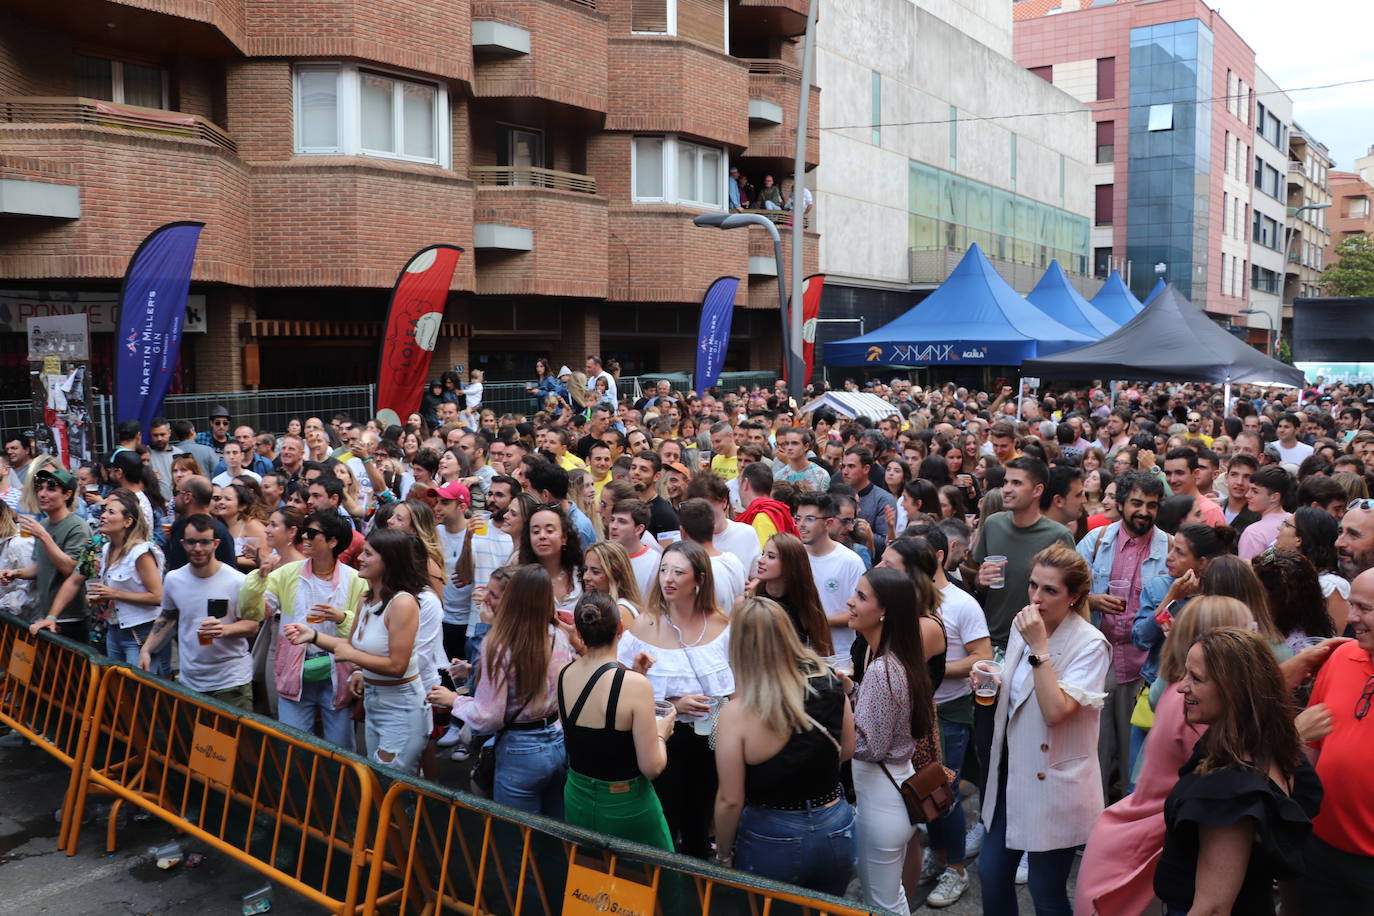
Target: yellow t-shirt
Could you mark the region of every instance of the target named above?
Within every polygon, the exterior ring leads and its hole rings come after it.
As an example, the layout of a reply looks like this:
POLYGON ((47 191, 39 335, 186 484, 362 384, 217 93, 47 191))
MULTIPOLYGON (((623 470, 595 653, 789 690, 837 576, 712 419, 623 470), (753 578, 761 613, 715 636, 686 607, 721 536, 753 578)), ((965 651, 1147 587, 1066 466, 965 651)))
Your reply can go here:
POLYGON ((727 481, 736 478, 739 472, 738 454, 728 457, 717 453, 711 458, 710 470, 718 477, 727 481))
POLYGON ((606 484, 610 482, 613 478, 613 473, 608 471, 605 477, 601 479, 592 478, 597 499, 599 500, 602 491, 606 484))
POLYGON ((576 469, 586 469, 586 464, 572 452, 565 452, 558 460, 558 465, 566 471, 570 471, 576 469))

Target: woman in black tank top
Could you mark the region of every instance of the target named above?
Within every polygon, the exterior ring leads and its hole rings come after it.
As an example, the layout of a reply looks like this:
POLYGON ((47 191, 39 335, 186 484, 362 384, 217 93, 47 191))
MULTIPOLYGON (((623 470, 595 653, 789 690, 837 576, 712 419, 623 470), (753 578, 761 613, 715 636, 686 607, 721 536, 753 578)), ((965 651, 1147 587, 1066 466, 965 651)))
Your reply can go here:
POLYGON ((580 658, 564 667, 558 677, 558 703, 569 767, 564 789, 565 819, 571 824, 671 851, 673 845, 661 805, 650 781, 661 773, 667 762, 666 740, 675 722, 676 710, 667 703, 664 718, 657 718, 653 690, 645 676, 617 664, 616 655, 622 625, 619 605, 606 593, 591 591, 584 594, 574 612, 574 624, 587 650, 580 658))
POLYGON ((846 892, 857 853, 853 811, 840 788, 839 765, 853 755, 855 736, 853 716, 839 677, 812 650, 802 645, 786 612, 773 599, 748 598, 732 616, 731 664, 736 673, 736 693, 719 715, 715 753, 719 782, 714 822, 720 863, 839 897, 846 892))

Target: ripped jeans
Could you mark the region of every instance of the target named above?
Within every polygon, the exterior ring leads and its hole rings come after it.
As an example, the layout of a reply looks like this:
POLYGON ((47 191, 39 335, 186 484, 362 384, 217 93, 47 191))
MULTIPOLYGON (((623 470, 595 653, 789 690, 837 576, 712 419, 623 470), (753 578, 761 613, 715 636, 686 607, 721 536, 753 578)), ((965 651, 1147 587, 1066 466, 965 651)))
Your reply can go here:
POLYGON ((428 740, 431 718, 425 703, 425 691, 419 678, 405 684, 385 687, 365 683, 364 692, 366 758, 373 762, 389 766, 411 775, 416 773, 420 755, 428 740))

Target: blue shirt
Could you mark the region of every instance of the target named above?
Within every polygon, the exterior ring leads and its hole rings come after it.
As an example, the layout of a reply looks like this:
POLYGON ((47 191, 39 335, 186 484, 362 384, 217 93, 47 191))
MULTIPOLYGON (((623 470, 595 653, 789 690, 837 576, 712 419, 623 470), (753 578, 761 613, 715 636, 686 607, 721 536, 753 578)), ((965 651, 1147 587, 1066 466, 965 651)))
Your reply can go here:
MULTIPOLYGON (((1141 590, 1138 610, 1132 624, 1131 641, 1139 649, 1145 650, 1149 653, 1141 669, 1141 678, 1150 684, 1158 677, 1160 652, 1166 636, 1154 618, 1174 579, 1166 573, 1152 578, 1141 590)), ((1185 602, 1180 600, 1179 607, 1185 602)))
POLYGON ((568 508, 568 514, 569 520, 577 532, 579 540, 584 551, 590 547, 596 540, 596 531, 589 518, 574 504, 569 501, 568 508))

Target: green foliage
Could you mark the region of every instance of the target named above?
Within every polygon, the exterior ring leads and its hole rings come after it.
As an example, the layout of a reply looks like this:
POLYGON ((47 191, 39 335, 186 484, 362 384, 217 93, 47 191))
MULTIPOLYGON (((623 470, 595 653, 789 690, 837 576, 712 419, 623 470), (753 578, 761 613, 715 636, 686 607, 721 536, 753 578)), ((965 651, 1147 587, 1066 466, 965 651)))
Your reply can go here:
POLYGON ((1292 351, 1288 339, 1284 339, 1279 342, 1276 358, 1282 362, 1291 365, 1292 363, 1292 351))
POLYGON ((1374 296, 1374 238, 1365 232, 1343 239, 1334 249, 1334 257, 1340 259, 1324 271, 1322 285, 1324 296, 1374 296))

